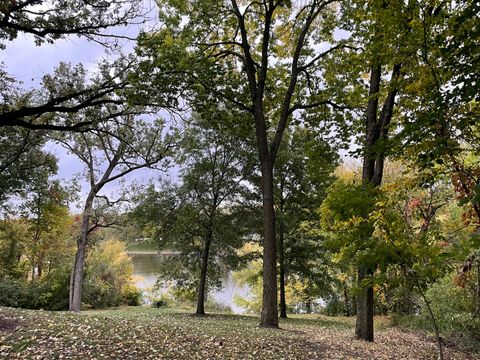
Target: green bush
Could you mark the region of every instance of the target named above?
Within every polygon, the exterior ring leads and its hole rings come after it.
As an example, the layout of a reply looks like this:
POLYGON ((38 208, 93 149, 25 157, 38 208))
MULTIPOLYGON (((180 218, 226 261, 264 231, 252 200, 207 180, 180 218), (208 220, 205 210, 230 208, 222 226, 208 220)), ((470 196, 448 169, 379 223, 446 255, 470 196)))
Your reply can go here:
POLYGON ((100 243, 93 248, 87 259, 87 263, 83 287, 82 302, 92 308, 103 308, 114 307, 124 305, 138 305, 140 301, 140 293, 132 283, 133 266, 131 261, 125 251, 125 243, 115 240, 108 240, 100 243))
POLYGON ((58 271, 51 274, 44 279, 34 282, 28 282, 24 280, 7 278, 0 279, 0 306, 15 307, 20 307, 32 309, 59 310, 64 310, 68 309, 68 302, 69 296, 68 292, 69 276, 69 271, 65 272, 58 271))
MULTIPOLYGON (((466 332, 478 337, 480 333, 480 319, 477 315, 476 319, 472 319, 472 315, 478 305, 475 302, 475 296, 470 292, 468 288, 461 287, 456 285, 454 280, 456 275, 448 275, 431 286, 426 293, 435 316, 441 331, 445 334, 455 335, 461 332, 467 324, 466 332)), ((431 319, 427 307, 423 304, 422 310, 418 316, 413 317, 417 326, 431 330, 431 319)))
POLYGON ((25 303, 27 295, 27 291, 25 283, 19 280, 6 277, 7 278, 0 279, 0 306, 13 307, 23 307, 25 303))
POLYGON ((132 306, 139 306, 141 303, 142 297, 142 293, 135 285, 131 284, 128 284, 122 288, 122 295, 123 301, 125 305, 132 306))

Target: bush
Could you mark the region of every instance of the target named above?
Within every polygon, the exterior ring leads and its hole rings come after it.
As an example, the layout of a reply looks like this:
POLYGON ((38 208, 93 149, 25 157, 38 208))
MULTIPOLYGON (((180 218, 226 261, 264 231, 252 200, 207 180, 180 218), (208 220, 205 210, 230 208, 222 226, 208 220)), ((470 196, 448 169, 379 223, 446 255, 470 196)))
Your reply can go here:
POLYGON ((100 243, 92 250, 87 260, 82 300, 88 307, 95 308, 101 308, 114 307, 124 305, 139 305, 141 293, 134 285, 132 281, 133 269, 132 263, 125 251, 125 243, 115 240, 108 240, 100 243))
POLYGON ((59 269, 40 281, 32 282, 26 282, 25 280, 6 278, 0 279, 0 306, 15 307, 20 307, 32 309, 59 310, 64 310, 68 309, 68 303, 69 295, 68 291, 69 281, 69 269, 59 269))
POLYGON ((135 285, 131 284, 128 284, 123 287, 122 291, 122 295, 123 301, 126 305, 131 306, 137 306, 141 305, 142 293, 135 285))
POLYGON ((6 277, 7 278, 0 279, 0 306, 13 307, 23 307, 25 303, 27 297, 27 293, 26 284, 18 280, 6 277))
MULTIPOLYGON (((445 277, 433 285, 426 293, 427 297, 431 302, 431 306, 442 331, 448 334, 459 333, 467 324, 467 330, 473 333, 480 333, 480 320, 478 317, 473 320, 471 319, 476 306, 475 301, 475 296, 468 291, 468 288, 464 288, 456 285, 454 281, 455 275, 450 275, 445 277)), ((419 321, 426 321, 428 317, 427 309, 423 309, 419 321)))

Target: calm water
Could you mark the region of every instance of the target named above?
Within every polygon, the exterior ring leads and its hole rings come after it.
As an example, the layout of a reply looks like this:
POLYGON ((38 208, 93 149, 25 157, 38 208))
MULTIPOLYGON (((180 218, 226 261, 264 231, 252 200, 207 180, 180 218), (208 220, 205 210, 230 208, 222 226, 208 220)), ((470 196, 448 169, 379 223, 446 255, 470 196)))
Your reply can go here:
MULTIPOLYGON (((132 261, 134 270, 134 279, 136 284, 143 292, 147 303, 149 298, 159 296, 167 291, 167 288, 160 289, 155 292, 154 286, 160 273, 160 264, 169 256, 167 255, 152 253, 130 253, 129 255, 132 261)), ((234 304, 233 300, 235 295, 239 295, 242 297, 248 297, 249 291, 248 286, 238 286, 233 279, 232 274, 228 272, 222 281, 223 286, 221 290, 212 292, 209 294, 214 300, 218 304, 229 307, 236 313, 242 313, 243 309, 234 304)))

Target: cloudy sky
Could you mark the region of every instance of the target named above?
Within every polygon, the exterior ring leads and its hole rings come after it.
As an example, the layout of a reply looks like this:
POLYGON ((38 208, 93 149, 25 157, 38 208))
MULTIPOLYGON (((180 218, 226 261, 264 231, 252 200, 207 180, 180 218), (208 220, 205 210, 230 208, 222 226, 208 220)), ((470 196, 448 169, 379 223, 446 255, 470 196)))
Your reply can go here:
MULTIPOLYGON (((0 52, 0 62, 4 63, 6 71, 22 83, 22 87, 26 89, 37 87, 45 74, 52 73, 57 65, 62 61, 74 64, 82 63, 89 72, 95 71, 97 62, 102 59, 111 57, 101 45, 76 36, 72 36, 59 40, 52 44, 35 45, 33 36, 21 34, 14 41, 6 43, 7 48, 0 52)), ((78 159, 68 153, 62 148, 54 144, 47 144, 47 150, 55 154, 59 160, 59 169, 58 178, 68 180, 75 178, 82 172, 83 168, 78 159)), ((134 39, 141 29, 150 29, 157 24, 157 11, 152 1, 146 0, 146 9, 150 9, 146 25, 131 25, 127 27, 116 28, 113 32, 118 35, 124 35, 134 39)), ((133 180, 146 181, 161 175, 156 171, 143 170, 133 174, 128 178, 129 182, 133 180)), ((127 53, 132 51, 135 45, 135 41, 122 40, 122 52, 127 53)), ((105 193, 117 192, 119 183, 112 185, 105 189, 105 193)), ((82 194, 86 191, 86 183, 83 181, 82 194)), ((71 210, 76 209, 75 204, 71 210)))

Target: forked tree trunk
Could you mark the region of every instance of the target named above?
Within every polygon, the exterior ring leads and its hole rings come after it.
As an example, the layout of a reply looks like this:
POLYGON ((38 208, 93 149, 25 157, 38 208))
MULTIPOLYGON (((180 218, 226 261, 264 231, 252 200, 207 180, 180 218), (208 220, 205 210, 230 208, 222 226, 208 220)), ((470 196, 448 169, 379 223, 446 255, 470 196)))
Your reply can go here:
POLYGON ((198 289, 197 298, 197 302, 196 315, 205 315, 205 310, 204 308, 205 300, 206 280, 208 268, 209 255, 210 247, 213 235, 212 227, 210 223, 205 240, 205 245, 202 258, 202 262, 199 282, 198 289))
MULTIPOLYGON (((378 97, 380 89, 382 66, 378 63, 371 66, 370 80, 369 99, 366 114, 366 132, 362 176, 362 182, 365 184, 372 184, 378 187, 382 182, 385 156, 385 151, 381 142, 387 139, 389 126, 393 115, 393 110, 398 89, 395 83, 399 79, 401 68, 401 64, 395 64, 393 68, 390 84, 390 89, 385 99, 380 116, 378 116, 378 97), (374 148, 380 145, 378 149, 374 148)), ((365 288, 361 285, 364 279, 373 276, 374 269, 359 266, 358 271, 358 284, 361 288, 361 292, 357 296, 356 323, 355 338, 370 341, 374 340, 373 318, 374 314, 374 299, 373 286, 369 285, 365 288)))
POLYGON ((263 154, 262 168, 263 214, 264 247, 263 266, 263 288, 262 309, 260 323, 260 327, 278 327, 277 277, 276 250, 275 221, 275 217, 273 195, 273 164, 268 154, 263 154))
POLYGON ((75 312, 80 312, 81 308, 82 285, 83 285, 84 270, 89 229, 90 219, 93 203, 94 194, 89 194, 85 204, 79 237, 77 241, 77 250, 70 280, 69 305, 69 310, 75 312))
MULTIPOLYGON (((364 155, 362 173, 362 180, 365 185, 371 182, 375 173, 375 160, 376 156, 372 153, 372 148, 378 139, 379 131, 377 124, 378 100, 378 96, 380 88, 381 74, 381 65, 377 64, 371 67, 370 80, 369 98, 366 114, 366 126, 364 155)), ((355 334, 356 338, 368 341, 374 341, 373 328, 373 288, 370 286, 365 287, 362 283, 368 276, 368 271, 365 267, 359 266, 357 270, 357 284, 361 290, 356 299, 356 321, 355 334)))

